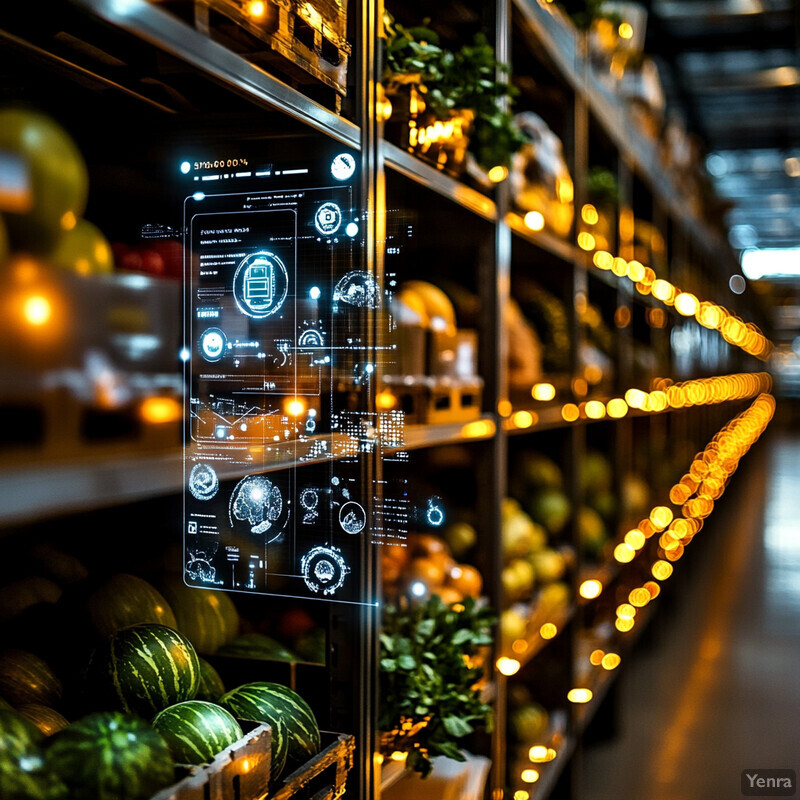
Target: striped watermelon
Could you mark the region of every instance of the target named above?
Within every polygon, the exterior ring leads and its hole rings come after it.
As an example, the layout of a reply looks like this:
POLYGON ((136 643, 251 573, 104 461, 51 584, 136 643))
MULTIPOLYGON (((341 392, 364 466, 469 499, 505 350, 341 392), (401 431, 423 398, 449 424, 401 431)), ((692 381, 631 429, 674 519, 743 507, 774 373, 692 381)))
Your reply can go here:
POLYGON ((95 698, 95 706, 102 710, 119 710, 137 714, 148 720, 168 706, 194 698, 198 689, 200 674, 198 656, 188 639, 173 629, 159 624, 148 623, 129 627, 116 632, 95 648, 86 673, 87 696, 95 698))
POLYGON ((143 800, 174 781, 174 765, 166 743, 150 724, 137 717, 116 712, 100 712, 85 716, 51 738, 45 753, 45 766, 69 787, 71 800, 143 800))
MULTIPOLYGON (((286 749, 285 766, 293 770, 317 753, 321 746, 319 726, 311 708, 302 697, 288 687, 273 682, 255 682, 242 685, 223 695, 219 702, 237 718, 265 722, 273 726, 273 752, 278 740, 279 750, 286 749)), ((277 759, 273 760, 280 764, 281 769, 276 769, 276 778, 285 765, 277 759)))
POLYGON ((59 705, 63 692, 62 683, 50 666, 39 656, 28 651, 16 648, 9 648, 0 653, 0 693, 13 707, 30 703, 38 703, 49 706, 59 705))
POLYGON ((157 623, 176 629, 177 625, 175 615, 170 605, 160 592, 147 581, 137 576, 125 573, 117 573, 106 578, 91 591, 86 603, 90 626, 101 636, 108 636, 118 630, 132 625, 146 623, 157 623))
POLYGON ((50 736, 68 726, 69 722, 65 717, 56 710, 40 704, 26 704, 18 707, 17 711, 22 715, 34 723, 39 730, 46 736, 50 736))
POLYGON ((198 689, 194 699, 208 701, 213 703, 217 703, 220 697, 224 694, 226 690, 222 679, 217 671, 206 659, 199 657, 200 673, 200 677, 198 689))
POLYGON ((176 618, 176 628, 191 641, 198 653, 213 654, 222 646, 228 643, 238 634, 240 623, 238 612, 230 596, 221 591, 187 586, 177 577, 173 577, 161 585, 162 592, 172 608, 176 618))
POLYGON ((158 713, 151 724, 165 741, 175 762, 185 764, 201 764, 210 762, 217 754, 243 737, 242 728, 233 716, 225 709, 211 702, 192 700, 171 706, 158 713))

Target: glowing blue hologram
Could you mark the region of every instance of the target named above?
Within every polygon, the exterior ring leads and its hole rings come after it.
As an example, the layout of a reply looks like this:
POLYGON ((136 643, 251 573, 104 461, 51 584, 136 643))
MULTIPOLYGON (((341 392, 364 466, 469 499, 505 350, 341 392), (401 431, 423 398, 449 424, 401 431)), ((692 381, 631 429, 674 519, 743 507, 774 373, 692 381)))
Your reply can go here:
POLYGON ((214 432, 215 438, 220 439, 226 439, 228 436, 229 427, 225 425, 217 425, 214 432))
POLYGON ((202 501, 211 499, 216 495, 219 489, 219 479, 214 469, 210 466, 206 464, 196 464, 192 469, 190 473, 188 485, 190 493, 197 499, 202 501))
POLYGON ((342 221, 342 214, 339 206, 331 202, 323 203, 317 210, 314 219, 314 224, 318 232, 323 235, 328 236, 333 235, 339 228, 342 221))
POLYGON ((301 334, 298 341, 298 347, 324 347, 324 338, 321 331, 314 329, 308 329, 301 334))
POLYGON ((358 503, 354 501, 349 501, 342 506, 339 513, 339 524, 346 533, 355 535, 361 532, 366 526, 366 513, 363 507, 358 503))
POLYGON ((316 429, 316 422, 312 419, 308 419, 305 424, 305 432, 310 435, 314 433, 316 429))
POLYGON ((199 192, 195 192, 192 196, 195 201, 201 201, 205 198, 205 194, 203 192, 197 191, 199 192))
POLYGON ((336 476, 335 476, 331 478, 331 484, 335 486, 339 485, 340 481, 340 479, 336 476))
POLYGON ((319 299, 321 295, 321 291, 319 287, 313 285, 309 291, 309 295, 313 300, 319 299))
POLYGON ((263 319, 273 315, 282 307, 288 292, 289 277, 287 269, 279 257, 272 252, 260 251, 246 256, 239 264, 234 274, 233 283, 233 293, 236 304, 243 314, 256 319, 263 319))
POLYGON ((182 174, 187 174, 190 172, 191 168, 191 163, 187 161, 183 161, 180 166, 180 170, 182 174))
POLYGON ((186 566, 186 573, 192 580, 207 583, 216 583, 216 570, 210 563, 206 553, 200 552, 198 553, 190 553, 188 562, 186 566))
POLYGON ((199 344, 201 353, 206 360, 210 362, 215 362, 220 360, 223 356, 227 347, 227 339, 223 331, 218 328, 208 328, 201 335, 199 344))
POLYGON ((318 519, 319 515, 317 508, 320 500, 316 489, 306 488, 300 493, 300 504, 306 512, 303 517, 302 524, 312 524, 318 519))
POLYGON ((338 548, 333 547, 317 546, 304 555, 301 561, 301 569, 305 583, 311 591, 325 595, 333 595, 343 584, 346 576, 350 571, 338 548))
POLYGON ((426 518, 428 524, 434 527, 438 527, 443 524, 445 517, 444 511, 438 499, 432 498, 427 501, 426 518))
POLYGON ((336 285, 333 296, 334 304, 338 301, 357 307, 375 309, 380 306, 380 287, 371 272, 360 270, 352 270, 343 276, 336 285))
POLYGON ((356 161, 353 155, 346 153, 342 153, 335 156, 331 164, 331 174, 336 180, 343 181, 349 179, 354 174, 356 167, 356 161))
POLYGON ((230 511, 231 525, 235 519, 248 522, 253 534, 260 534, 269 530, 280 517, 283 510, 283 499, 279 488, 268 479, 262 476, 247 476, 239 482, 232 493, 230 503, 230 511))
POLYGON ((345 229, 345 233, 352 238, 358 234, 359 230, 357 223, 353 222, 349 222, 345 229))

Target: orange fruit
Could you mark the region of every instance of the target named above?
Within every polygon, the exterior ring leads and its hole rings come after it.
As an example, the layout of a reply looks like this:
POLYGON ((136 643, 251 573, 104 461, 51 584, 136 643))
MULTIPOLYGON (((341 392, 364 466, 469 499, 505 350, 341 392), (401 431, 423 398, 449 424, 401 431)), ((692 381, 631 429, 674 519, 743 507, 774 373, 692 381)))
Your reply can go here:
POLYGON ((443 567, 433 559, 422 557, 418 557, 411 560, 405 574, 408 582, 420 581, 432 590, 442 585, 445 579, 445 571, 443 567))
POLYGON ((456 564, 449 572, 447 578, 447 585, 455 589, 466 596, 479 597, 482 590, 482 577, 479 571, 473 566, 466 564, 456 564))

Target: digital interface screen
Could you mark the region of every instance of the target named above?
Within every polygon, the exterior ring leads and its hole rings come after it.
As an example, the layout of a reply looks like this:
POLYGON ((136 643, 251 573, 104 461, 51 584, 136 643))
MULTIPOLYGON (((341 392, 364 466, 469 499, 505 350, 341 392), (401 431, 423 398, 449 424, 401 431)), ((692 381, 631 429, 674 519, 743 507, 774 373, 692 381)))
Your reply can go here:
POLYGON ((189 188, 184 201, 185 303, 184 326, 187 373, 183 524, 186 583, 202 587, 357 603, 371 600, 360 596, 358 570, 364 545, 405 537, 408 529, 408 500, 404 486, 384 487, 363 478, 362 457, 403 449, 402 412, 360 413, 376 365, 368 331, 370 317, 389 305, 391 290, 362 268, 362 218, 355 195, 357 155, 344 151, 313 164, 241 168, 246 159, 186 162, 181 168, 189 188))

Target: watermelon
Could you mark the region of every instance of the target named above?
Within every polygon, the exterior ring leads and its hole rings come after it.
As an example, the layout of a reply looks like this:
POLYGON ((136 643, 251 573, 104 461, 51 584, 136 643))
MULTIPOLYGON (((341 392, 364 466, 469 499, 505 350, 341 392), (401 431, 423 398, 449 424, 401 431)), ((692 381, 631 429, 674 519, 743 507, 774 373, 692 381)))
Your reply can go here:
POLYGON ((11 705, 16 706, 29 703, 38 703, 49 706, 58 705, 63 693, 62 683, 50 666, 39 656, 28 651, 16 648, 9 648, 0 653, 0 693, 11 705))
POLYGON ((17 710, 20 714, 32 721, 45 736, 49 736, 63 729, 69 725, 69 721, 61 714, 57 711, 44 705, 32 703, 19 706, 17 710))
POLYGON ((268 635, 256 632, 239 635, 228 644, 218 650, 218 655, 277 661, 301 661, 297 655, 268 635))
POLYGON ((85 676, 87 696, 93 697, 95 707, 101 710, 114 710, 134 713, 149 719, 168 706, 195 698, 200 678, 200 668, 197 654, 188 639, 173 629, 156 623, 144 623, 117 631, 96 647, 91 657, 85 676))
POLYGON ((171 706, 159 712, 153 720, 152 725, 165 741, 175 762, 185 764, 201 764, 210 762, 219 753, 243 737, 242 728, 230 712, 218 705, 207 701, 191 700, 171 706))
POLYGON ((200 669, 200 678, 198 688, 195 699, 216 703, 226 690, 223 681, 216 669, 204 658, 198 657, 200 669))
POLYGON ((97 585, 88 597, 86 606, 91 626, 101 636, 107 636, 123 628, 140 623, 157 623, 176 629, 177 623, 172 608, 160 592, 147 581, 137 576, 124 573, 119 573, 110 576, 97 585))
POLYGON ((0 621, 6 621, 14 618, 30 607, 43 603, 57 603, 62 593, 62 589, 58 584, 46 577, 38 575, 32 575, 15 581, 0 588, 0 621))
MULTIPOLYGON (((287 686, 270 682, 254 682, 239 686, 221 697, 219 704, 226 708, 237 718, 264 722, 273 726, 273 752, 285 749, 285 764, 291 771, 316 754, 321 746, 319 726, 312 710, 303 698, 287 686)), ((274 763, 280 763, 278 759, 273 758, 274 763)), ((277 769, 276 776, 281 773, 277 769)))
POLYGON ((167 745, 149 723, 137 717, 116 712, 99 712, 85 716, 51 738, 45 753, 45 765, 69 787, 71 800, 143 800, 174 781, 174 765, 167 745))
POLYGON ((213 654, 222 646, 232 641, 239 631, 240 622, 237 609, 229 596, 221 591, 186 586, 177 576, 163 583, 160 588, 175 614, 176 622, 175 627, 191 641, 198 653, 213 654))

